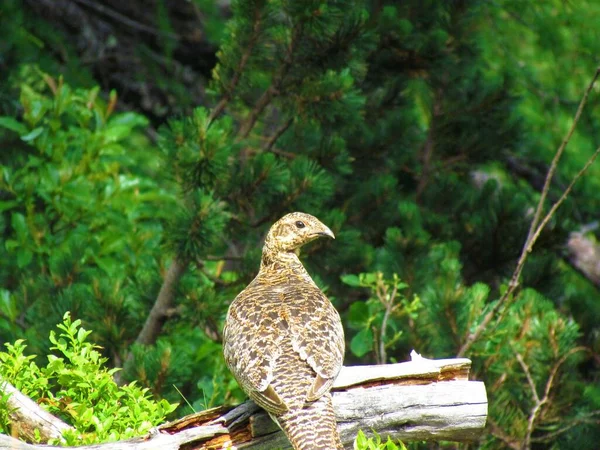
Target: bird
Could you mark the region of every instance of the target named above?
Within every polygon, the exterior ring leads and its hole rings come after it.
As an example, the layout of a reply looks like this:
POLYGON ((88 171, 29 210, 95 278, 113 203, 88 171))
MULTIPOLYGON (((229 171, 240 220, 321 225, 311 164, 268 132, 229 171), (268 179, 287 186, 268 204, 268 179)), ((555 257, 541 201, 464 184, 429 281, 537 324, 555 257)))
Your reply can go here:
POLYGON ((265 238, 259 272, 250 284, 238 294, 228 309, 223 332, 223 350, 226 363, 241 387, 256 404, 265 409, 286 435, 294 450, 343 449, 336 423, 330 390, 342 366, 345 348, 344 332, 339 313, 309 275, 299 258, 299 250, 305 244, 321 237, 336 238, 331 230, 312 215, 294 211, 286 215, 272 225, 265 238))

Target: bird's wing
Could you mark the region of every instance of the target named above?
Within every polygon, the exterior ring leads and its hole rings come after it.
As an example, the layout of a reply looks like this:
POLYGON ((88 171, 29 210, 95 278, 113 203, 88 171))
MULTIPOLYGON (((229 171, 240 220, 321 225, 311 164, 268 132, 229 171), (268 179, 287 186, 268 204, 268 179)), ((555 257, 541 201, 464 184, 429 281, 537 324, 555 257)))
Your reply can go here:
POLYGON ((275 363, 281 352, 281 345, 287 331, 287 324, 283 321, 277 306, 281 304, 281 300, 259 290, 247 289, 237 296, 229 310, 224 331, 224 354, 227 364, 244 390, 261 406, 272 413, 279 414, 288 408, 270 385, 272 380, 275 363))
POLYGON ((339 314, 327 298, 317 287, 310 286, 300 291, 295 290, 289 295, 302 296, 302 301, 294 301, 290 299, 284 303, 288 312, 291 337, 293 349, 298 352, 301 358, 306 361, 317 374, 314 383, 307 396, 307 400, 314 401, 330 389, 342 366, 344 354, 344 332, 339 314))

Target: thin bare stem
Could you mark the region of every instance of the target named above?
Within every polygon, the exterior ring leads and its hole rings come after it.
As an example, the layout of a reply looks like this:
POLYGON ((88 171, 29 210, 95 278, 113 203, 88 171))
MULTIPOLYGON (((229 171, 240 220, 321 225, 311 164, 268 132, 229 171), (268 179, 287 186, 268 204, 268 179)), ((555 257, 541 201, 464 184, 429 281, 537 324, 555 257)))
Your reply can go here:
POLYGON ((525 374, 533 396, 535 403, 539 403, 540 401, 535 384, 531 375, 529 368, 520 354, 516 352, 516 358, 523 370, 525 374))
POLYGON ((397 286, 395 285, 389 298, 387 296, 387 289, 380 298, 383 302, 385 306, 385 310, 381 325, 379 345, 380 346, 379 355, 379 364, 385 364, 387 359, 387 354, 385 346, 385 334, 389 318, 394 308, 394 301, 397 295, 397 286))
MULTIPOLYGON (((494 306, 488 312, 474 331, 468 335, 466 340, 457 353, 459 357, 464 356, 485 330, 500 310, 512 301, 514 293, 519 284, 520 276, 527 258, 540 234, 551 217, 569 195, 574 185, 583 175, 599 154, 600 147, 591 157, 563 193, 559 199, 551 208, 549 212, 540 223, 540 219, 551 180, 557 168, 558 161, 570 139, 579 120, 590 93, 600 73, 600 68, 598 68, 583 96, 571 127, 557 151, 547 174, 544 185, 528 235, 515 269, 511 278, 507 289, 494 306)), ((497 323, 501 322, 504 316, 503 312, 498 318, 497 323)))
POLYGON ((527 248, 527 252, 531 252, 533 244, 538 238, 541 232, 545 226, 552 217, 556 211, 562 204, 570 193, 576 183, 594 162, 600 153, 600 147, 598 147, 590 158, 574 178, 558 200, 554 203, 549 211, 533 234, 530 244, 527 248))
POLYGON ((529 450, 531 446, 532 435, 538 418, 542 415, 544 406, 550 402, 550 394, 557 375, 560 368, 569 357, 574 354, 581 351, 587 351, 587 348, 580 346, 571 349, 566 353, 553 365, 545 385, 544 393, 541 399, 539 397, 528 367, 519 353, 516 354, 517 359, 521 365, 526 375, 531 388, 534 400, 534 405, 528 419, 527 431, 522 444, 522 449, 529 450))
POLYGON ((506 446, 514 450, 519 450, 522 448, 517 441, 511 436, 507 434, 490 418, 487 419, 488 426, 492 435, 497 438, 501 440, 506 446))
POLYGON ((571 126, 567 134, 563 140, 554 157, 545 180, 540 199, 536 208, 535 214, 530 226, 527 239, 524 246, 524 249, 532 248, 531 247, 533 235, 534 235, 541 217, 545 200, 547 196, 552 179, 557 169, 559 161, 567 145, 571 138, 578 123, 583 110, 587 102, 590 93, 600 73, 600 68, 597 68, 592 80, 588 86, 580 103, 571 126))

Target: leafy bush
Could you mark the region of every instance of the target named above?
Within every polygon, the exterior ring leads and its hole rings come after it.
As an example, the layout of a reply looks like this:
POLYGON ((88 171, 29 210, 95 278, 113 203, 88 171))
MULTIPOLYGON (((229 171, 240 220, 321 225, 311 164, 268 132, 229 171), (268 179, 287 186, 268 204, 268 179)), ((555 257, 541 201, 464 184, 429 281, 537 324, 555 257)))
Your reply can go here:
POLYGON ((405 445, 400 441, 394 442, 388 437, 387 441, 382 442, 381 438, 377 433, 373 433, 373 437, 367 437, 364 433, 360 429, 354 443, 354 450, 407 450, 405 445))
MULTIPOLYGON (((35 355, 25 356, 26 345, 22 339, 7 345, 7 352, 0 352, 0 376, 50 412, 73 426, 75 431, 65 431, 63 443, 70 446, 110 441, 115 441, 142 435, 163 421, 178 406, 163 400, 153 400, 147 388, 140 388, 135 382, 119 387, 112 378, 117 369, 106 368, 107 358, 102 357, 97 347, 86 340, 91 332, 81 327, 81 320, 71 321, 70 313, 66 313, 55 331, 50 332, 49 340, 54 353, 47 356, 48 363, 40 368, 34 361, 35 355)), ((0 431, 10 435, 10 426, 6 417, 1 417, 0 431)), ((4 397, 0 402, 0 409, 7 411, 4 397)))

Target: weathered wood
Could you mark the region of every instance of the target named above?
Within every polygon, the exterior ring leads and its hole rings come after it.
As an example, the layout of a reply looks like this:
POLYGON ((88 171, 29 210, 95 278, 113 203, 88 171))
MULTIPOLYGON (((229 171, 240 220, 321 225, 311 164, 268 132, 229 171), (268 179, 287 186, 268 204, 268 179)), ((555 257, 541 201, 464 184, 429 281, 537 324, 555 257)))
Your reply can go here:
MULTIPOLYGON (((413 361, 389 365, 344 367, 334 386, 333 400, 341 436, 346 448, 350 448, 359 429, 368 434, 372 429, 382 436, 405 440, 437 440, 468 441, 477 440, 485 426, 487 414, 487 399, 484 383, 468 380, 470 361, 466 359, 427 360, 414 353, 413 361)), ((178 449, 185 444, 185 449, 211 450, 231 448, 258 449, 270 450, 290 448, 286 438, 266 414, 250 401, 233 408, 220 407, 194 414, 160 426, 146 437, 115 443, 78 447, 79 450, 119 450, 178 449)), ((0 449, 34 450, 49 449, 53 447, 24 444, 5 436, 0 436, 0 449)))
POLYGON ((49 413, 28 397, 23 394, 11 384, 1 379, 0 380, 0 392, 8 395, 7 405, 9 410, 9 416, 13 429, 13 434, 28 440, 32 440, 36 438, 36 431, 39 438, 45 441, 52 439, 60 438, 65 430, 73 428, 49 413))

